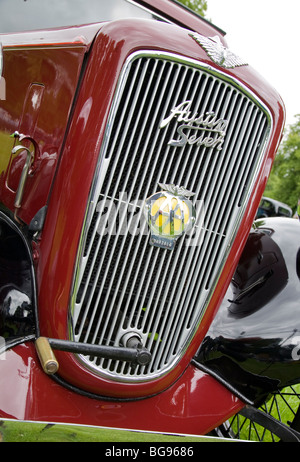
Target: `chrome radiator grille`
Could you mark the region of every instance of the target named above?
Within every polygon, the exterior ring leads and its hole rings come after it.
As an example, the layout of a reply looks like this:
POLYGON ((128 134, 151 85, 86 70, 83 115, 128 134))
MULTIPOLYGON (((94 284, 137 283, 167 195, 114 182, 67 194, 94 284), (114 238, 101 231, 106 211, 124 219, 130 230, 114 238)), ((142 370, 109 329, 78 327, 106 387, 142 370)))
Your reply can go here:
POLYGON ((242 88, 221 73, 215 73, 198 63, 184 60, 172 55, 145 52, 133 55, 125 65, 111 111, 82 236, 82 243, 78 258, 71 310, 71 336, 74 341, 103 345, 120 346, 126 335, 137 335, 143 344, 152 354, 152 360, 148 366, 134 366, 124 361, 82 356, 81 360, 89 367, 103 375, 119 381, 150 380, 164 374, 178 362, 199 325, 233 239, 250 193, 270 130, 270 119, 263 106, 242 88), (192 235, 180 237, 171 251, 149 245, 149 229, 143 214, 143 204, 149 196, 160 190, 158 183, 181 185, 195 193, 192 199, 198 215, 192 235), (222 143, 196 142, 196 134, 190 131, 187 137, 188 141, 184 146, 173 146, 170 140, 178 140, 179 116, 173 112, 182 103, 198 116, 213 112, 219 120, 226 120, 226 132, 222 138, 222 143))

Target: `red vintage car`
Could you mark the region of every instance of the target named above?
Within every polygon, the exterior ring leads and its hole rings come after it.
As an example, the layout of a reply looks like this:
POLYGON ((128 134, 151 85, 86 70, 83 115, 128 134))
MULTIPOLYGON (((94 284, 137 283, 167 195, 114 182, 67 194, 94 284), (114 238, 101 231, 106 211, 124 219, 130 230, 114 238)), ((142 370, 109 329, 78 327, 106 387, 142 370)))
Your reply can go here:
POLYGON ((174 0, 110 0, 109 5, 91 0, 86 2, 61 2, 39 2, 39 8, 27 2, 11 1, 0 13, 1 46, 0 155, 0 358, 0 418, 65 423, 201 435, 213 433, 239 437, 228 422, 231 417, 243 415, 259 423, 283 440, 299 440, 299 434, 288 425, 259 410, 264 400, 299 382, 299 222, 291 219, 265 221, 253 230, 253 223, 282 134, 285 115, 281 97, 226 42, 224 32, 174 0))

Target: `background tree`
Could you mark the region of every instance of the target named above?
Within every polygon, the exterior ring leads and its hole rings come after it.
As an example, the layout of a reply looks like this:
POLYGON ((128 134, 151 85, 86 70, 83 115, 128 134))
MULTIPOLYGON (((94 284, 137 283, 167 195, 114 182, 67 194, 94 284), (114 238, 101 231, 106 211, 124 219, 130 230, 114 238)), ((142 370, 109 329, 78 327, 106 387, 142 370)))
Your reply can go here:
POLYGON ((268 181, 264 195, 288 204, 295 212, 298 200, 300 197, 300 114, 296 116, 296 122, 287 128, 282 142, 276 155, 270 177, 268 181))
POLYGON ((198 14, 204 17, 206 13, 207 9, 207 1, 205 0, 178 0, 178 1, 194 11, 198 14))

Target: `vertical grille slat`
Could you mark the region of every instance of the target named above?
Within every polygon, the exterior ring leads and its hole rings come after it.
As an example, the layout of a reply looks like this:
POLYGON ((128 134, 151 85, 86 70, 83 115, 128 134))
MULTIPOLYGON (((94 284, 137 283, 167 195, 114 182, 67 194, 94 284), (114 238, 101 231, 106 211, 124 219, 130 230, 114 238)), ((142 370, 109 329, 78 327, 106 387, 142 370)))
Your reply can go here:
POLYGON ((132 332, 139 336, 143 344, 152 353, 152 360, 148 366, 133 366, 123 361, 81 356, 83 363, 104 376, 120 381, 151 380, 170 370, 179 360, 197 328, 209 300, 241 218, 249 192, 253 186, 258 165, 260 164, 270 127, 270 118, 259 102, 243 88, 223 74, 215 72, 198 63, 168 54, 145 52, 133 54, 125 65, 112 107, 97 171, 104 173, 95 177, 91 199, 83 232, 84 239, 79 253, 71 307, 71 330, 74 341, 115 346, 121 345, 124 334, 132 332), (171 251, 149 245, 149 229, 143 214, 143 205, 148 197, 160 190, 157 183, 181 185, 194 193, 193 200, 197 213, 196 225, 190 236, 181 236, 171 251), (172 110, 185 102, 190 104, 188 117, 212 114, 228 122, 221 151, 205 142, 194 142, 208 127, 198 131, 187 127, 185 133, 190 142, 181 147, 170 145, 169 140, 179 140, 180 117, 174 115, 162 129, 161 122, 170 116, 172 110))

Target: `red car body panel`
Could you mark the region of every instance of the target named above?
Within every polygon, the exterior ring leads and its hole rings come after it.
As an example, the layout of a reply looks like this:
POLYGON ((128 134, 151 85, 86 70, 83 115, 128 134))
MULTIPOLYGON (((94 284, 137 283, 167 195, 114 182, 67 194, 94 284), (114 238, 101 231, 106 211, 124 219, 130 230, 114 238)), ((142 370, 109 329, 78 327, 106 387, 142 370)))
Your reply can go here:
POLYGON ((199 435, 206 433, 220 423, 243 407, 243 403, 220 384, 215 379, 191 366, 179 380, 169 389, 165 392, 149 398, 130 402, 100 399, 93 399, 80 395, 57 384, 42 371, 34 347, 30 345, 20 345, 13 350, 6 353, 6 360, 0 362, 1 370, 1 386, 0 405, 2 418, 42 422, 65 423, 138 430, 199 435))
MULTIPOLYGON (((52 338, 69 339, 68 322, 70 298, 79 243, 89 195, 109 113, 121 70, 127 58, 137 50, 167 51, 194 60, 199 60, 214 69, 220 69, 188 34, 188 30, 179 28, 172 24, 132 19, 74 28, 0 36, 4 53, 4 76, 7 83, 7 97, 0 114, 2 145, 0 164, 0 199, 4 206, 16 215, 18 220, 28 225, 42 207, 47 206, 47 214, 41 238, 33 243, 33 254, 36 276, 40 335, 52 338), (34 168, 27 179, 21 209, 15 210, 14 202, 19 179, 25 160, 25 152, 14 158, 10 155, 14 142, 10 135, 16 130, 36 142, 37 148, 34 168), (21 72, 23 77, 19 86, 12 79, 18 79, 21 72)), ((20 345, 5 353, 6 361, 0 361, 0 382, 5 392, 0 394, 0 417, 25 420, 63 422, 178 433, 205 434, 240 409, 244 404, 213 378, 195 368, 191 362, 213 319, 226 292, 251 228, 281 137, 284 120, 284 109, 278 94, 271 88, 249 66, 222 70, 223 75, 239 82, 260 99, 271 114, 272 128, 266 151, 247 210, 203 319, 184 356, 172 371, 158 379, 147 382, 125 383, 107 380, 84 367, 72 353, 56 352, 60 376, 69 384, 88 393, 99 395, 98 399, 81 395, 58 384, 43 372, 37 358, 33 343, 20 345)), ((177 17, 178 22, 205 35, 218 35, 216 29, 170 2, 155 0, 151 2, 153 8, 177 17)), ((223 34, 218 34, 224 44, 223 34)))

